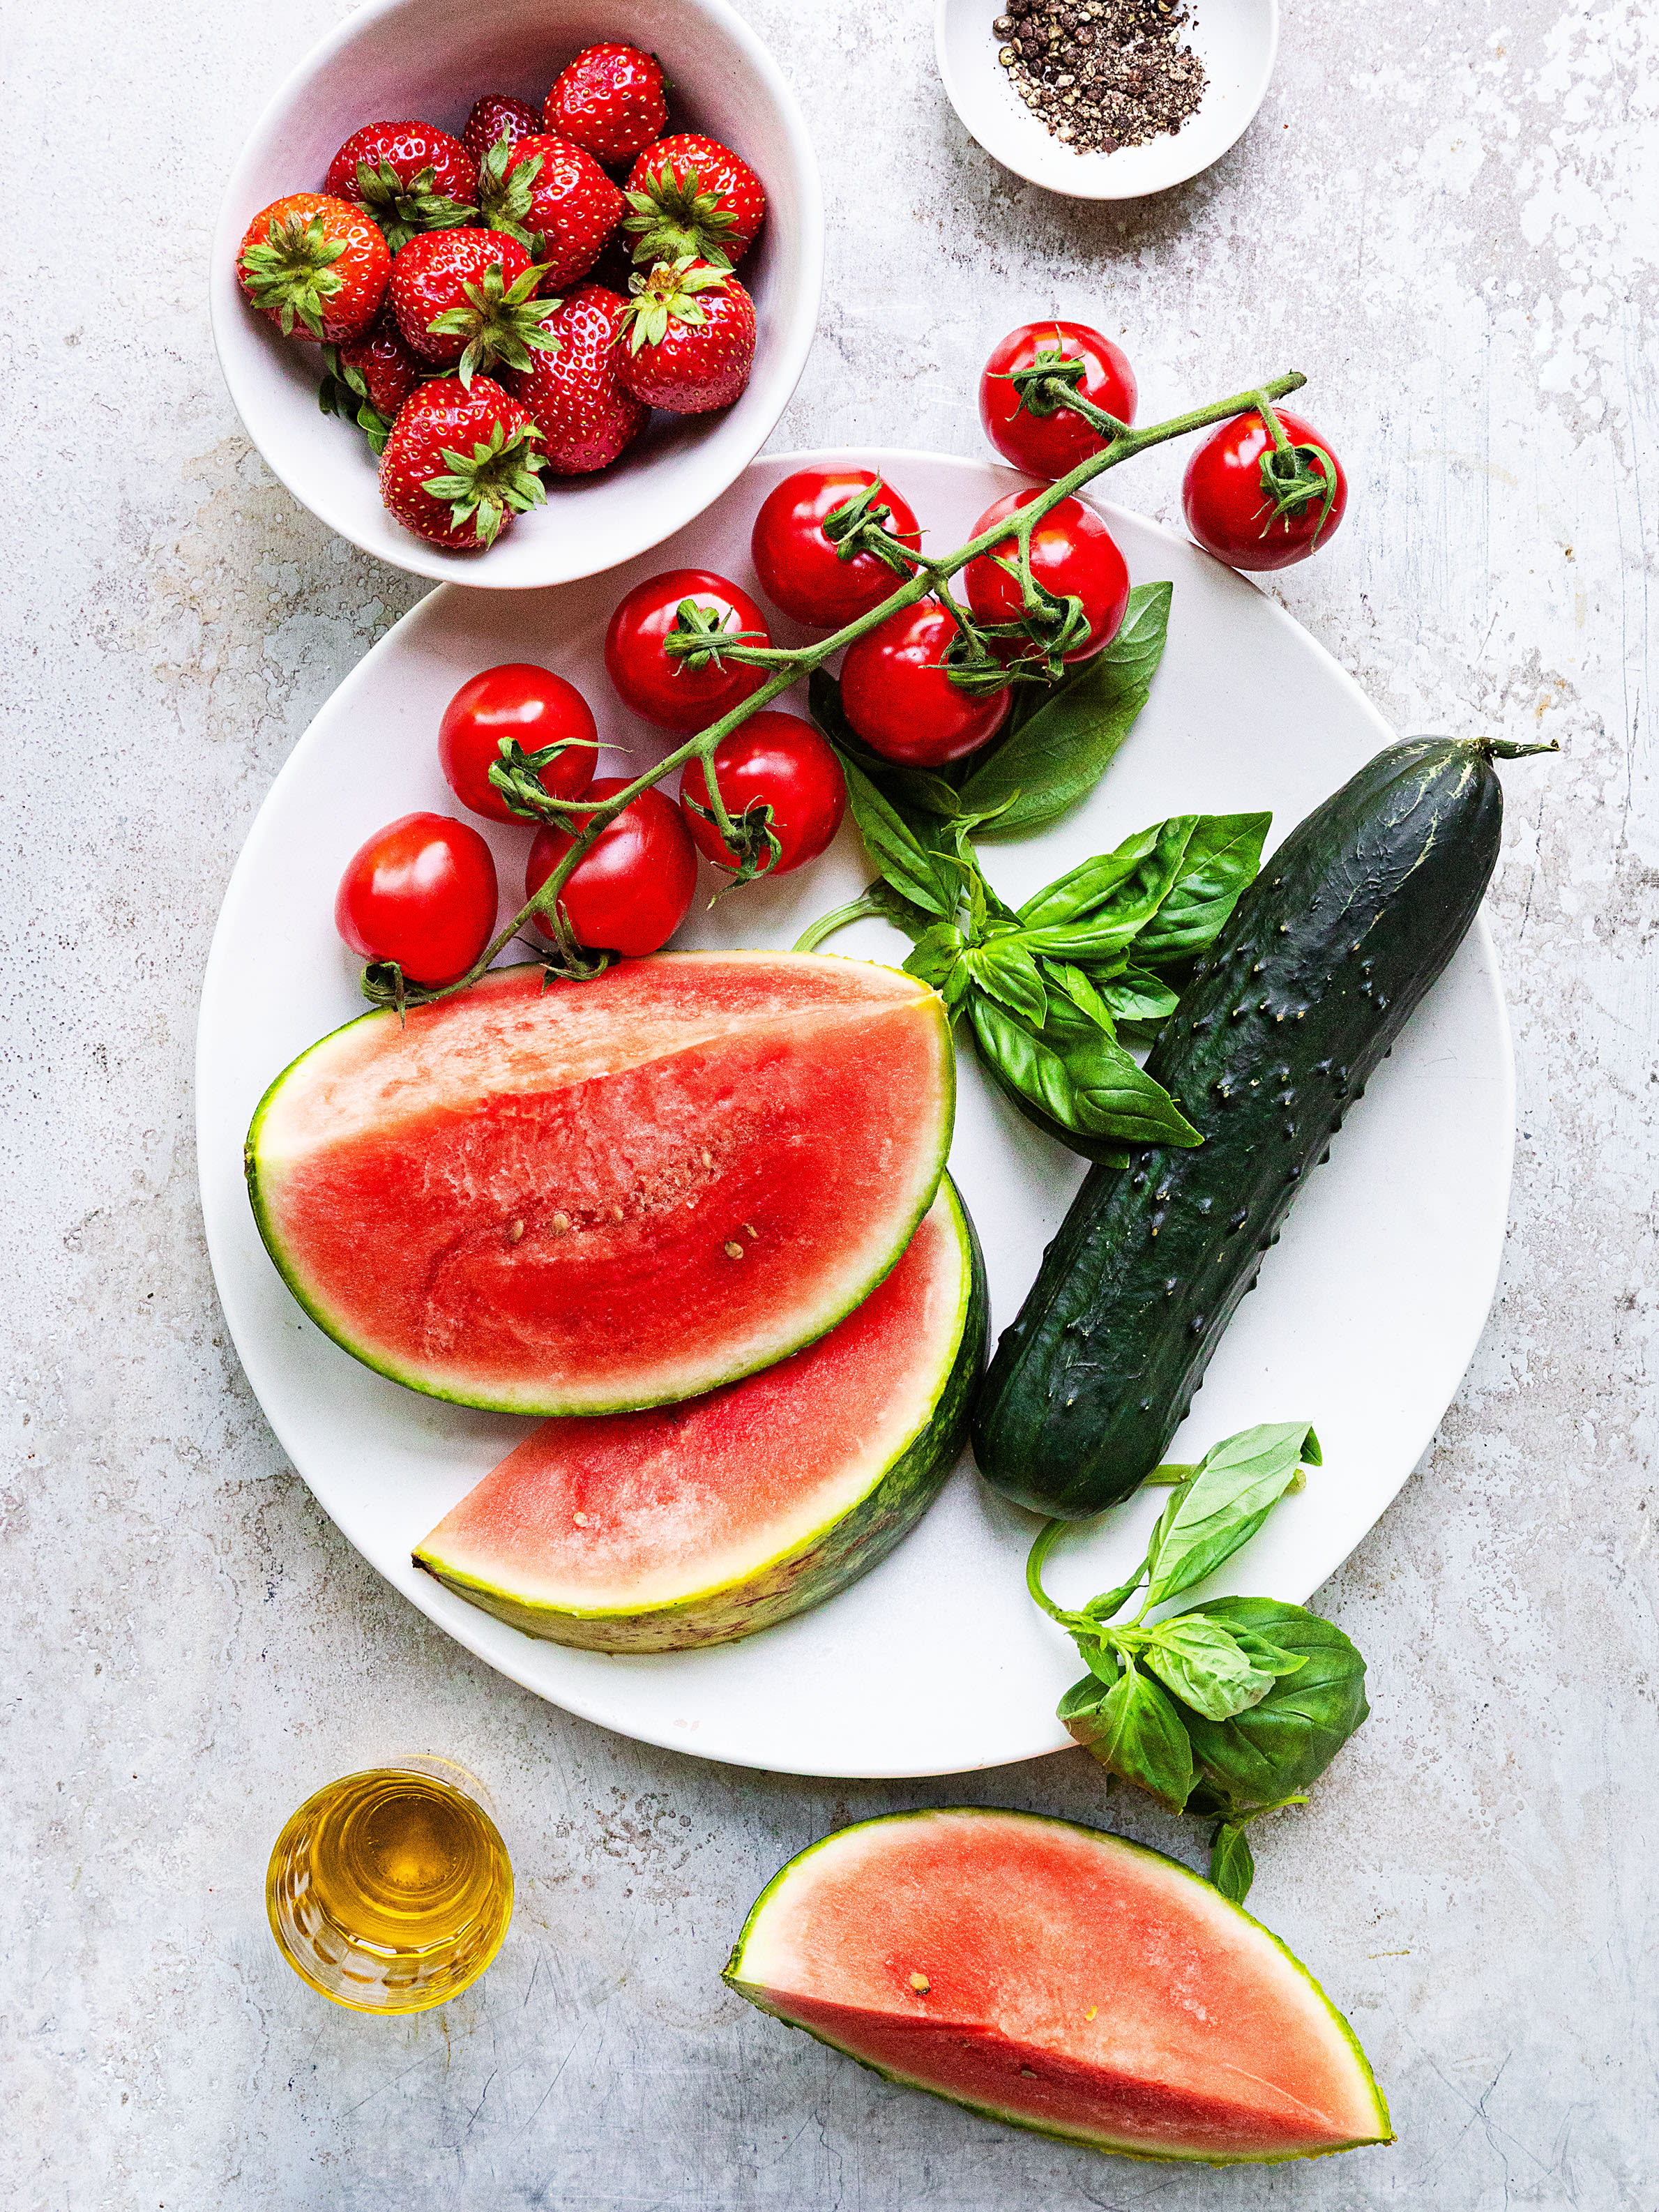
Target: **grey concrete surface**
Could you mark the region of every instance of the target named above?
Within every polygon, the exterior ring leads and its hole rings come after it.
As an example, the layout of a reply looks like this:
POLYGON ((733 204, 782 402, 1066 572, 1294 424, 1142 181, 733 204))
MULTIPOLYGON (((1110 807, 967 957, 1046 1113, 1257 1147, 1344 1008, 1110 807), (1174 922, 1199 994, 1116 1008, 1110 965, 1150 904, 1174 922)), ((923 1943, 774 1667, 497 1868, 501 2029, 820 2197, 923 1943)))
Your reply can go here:
MULTIPOLYGON (((1265 1838, 1256 1904, 1351 2014, 1394 2104, 1399 2144, 1310 2166, 1219 2173, 1134 2165, 1019 2136, 885 2086, 724 1995, 717 1972, 747 1904, 786 1855, 836 1822, 890 1805, 968 1798, 1079 1814, 1190 1850, 1192 1837, 1103 1790, 1082 1754, 950 1783, 880 1789, 775 1781, 641 1748, 566 1718, 489 1674, 379 1584, 286 1468, 226 1342, 199 1232, 189 1079, 198 981, 222 888, 262 794, 319 701, 423 586, 333 542, 268 476, 219 383, 204 312, 204 263, 222 178, 265 91, 340 11, 330 0, 79 4, 9 12, 8 366, 3 1105, 6 1346, 0 1993, 6 2203, 32 2212, 537 2208, 979 2212, 1006 2206, 1651 2210, 1659 2202, 1655 2014, 1654 1275, 1655 931, 1659 925, 1650 606, 1658 496, 1653 339, 1659 20, 1644 0, 1287 0, 1279 80, 1249 137, 1211 174, 1148 205, 1095 210, 1024 190, 963 137, 934 78, 927 0, 744 0, 808 104, 830 188, 830 273, 823 331, 779 443, 888 438, 975 453, 970 376, 990 341, 1025 313, 1075 309, 1127 336, 1151 415, 1293 362, 1354 477, 1350 520, 1327 553, 1277 588, 1402 728, 1558 735, 1562 758, 1517 772, 1494 914, 1515 1018, 1523 1131, 1500 1301, 1435 1447, 1395 1507, 1323 1595, 1370 1658, 1376 1717, 1304 1811, 1265 1838), (482 1986, 443 2012, 389 2026, 331 2010, 278 1962, 263 1923, 260 1874, 276 1827, 312 1786, 392 1750, 430 1746, 465 1759, 495 1788, 522 1885, 511 1940, 482 1986)), ((1116 495, 1171 517, 1180 462, 1159 456, 1115 483, 1116 495)))

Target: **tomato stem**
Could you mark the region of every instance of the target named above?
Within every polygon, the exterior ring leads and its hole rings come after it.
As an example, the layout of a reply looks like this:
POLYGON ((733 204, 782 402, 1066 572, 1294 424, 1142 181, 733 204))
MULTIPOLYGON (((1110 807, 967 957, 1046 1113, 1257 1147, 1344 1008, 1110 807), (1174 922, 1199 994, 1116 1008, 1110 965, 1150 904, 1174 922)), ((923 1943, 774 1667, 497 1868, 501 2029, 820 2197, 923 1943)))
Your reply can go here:
MULTIPOLYGON (((922 555, 893 540, 891 548, 915 568, 885 600, 818 642, 793 649, 719 644, 720 653, 770 671, 760 687, 708 727, 687 738, 647 771, 589 811, 583 828, 544 884, 459 981, 438 988, 402 984, 401 1005, 415 1007, 455 995, 474 986, 523 928, 544 920, 556 939, 550 969, 574 979, 594 975, 609 963, 609 955, 587 955, 577 941, 560 899, 565 885, 602 832, 644 792, 696 757, 702 762, 709 797, 723 838, 735 827, 719 791, 712 757, 720 741, 755 714, 772 705, 798 681, 893 616, 931 594, 939 597, 962 630, 974 627, 949 592, 949 579, 1012 532, 1022 546, 1022 580, 1029 570, 1030 532, 1052 509, 1109 470, 1156 446, 1215 425, 1256 406, 1282 440, 1272 404, 1304 386, 1305 376, 1294 371, 1255 387, 1139 429, 1116 422, 1055 378, 1053 403, 1077 412, 1112 441, 1042 489, 1025 507, 941 559, 922 555)), ((364 969, 363 992, 374 1004, 392 1004, 391 990, 364 969)), ((698 649, 690 640, 683 652, 698 649)))

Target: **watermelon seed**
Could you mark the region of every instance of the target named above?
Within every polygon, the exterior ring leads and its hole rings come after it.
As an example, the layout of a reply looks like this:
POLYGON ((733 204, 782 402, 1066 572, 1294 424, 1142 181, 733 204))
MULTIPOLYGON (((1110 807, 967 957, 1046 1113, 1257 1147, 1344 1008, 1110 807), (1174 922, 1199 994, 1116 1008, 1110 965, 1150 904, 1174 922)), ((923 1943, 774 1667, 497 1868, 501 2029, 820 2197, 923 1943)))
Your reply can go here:
POLYGON ((713 1165, 712 1155, 708 1149, 703 1148, 701 1154, 702 1163, 705 1170, 711 1169, 713 1165))
POLYGON ((1038 2077, 1035 2070, 1029 2068, 1021 2068, 1020 2072, 1023 2078, 1037 2079, 1038 2077))
POLYGON ((574 1514, 573 1517, 575 1524, 583 1527, 586 1526, 588 1517, 584 1511, 578 1510, 574 1514))
POLYGON ((732 1240, 725 1244, 724 1249, 727 1257, 739 1261, 744 1255, 744 1249, 740 1243, 732 1240))
POLYGON ((555 1236, 562 1236, 568 1231, 571 1225, 569 1218, 562 1212, 555 1213, 551 1219, 550 1227, 555 1236))
POLYGON ((516 1244, 523 1237, 525 1231, 525 1224, 521 1218, 514 1220, 507 1230, 507 1239, 509 1243, 516 1244))
POLYGON ((623 1212, 620 1206, 613 1204, 609 1210, 609 1218, 613 1224, 621 1224, 624 1218, 623 1212))
POLYGON ((745 1222, 743 1225, 750 1239, 757 1241, 758 1232, 753 1224, 745 1222))
POLYGON ((931 1990, 931 1983, 928 1977, 918 1972, 911 1973, 908 1978, 909 1986, 920 1994, 926 1994, 931 1990))

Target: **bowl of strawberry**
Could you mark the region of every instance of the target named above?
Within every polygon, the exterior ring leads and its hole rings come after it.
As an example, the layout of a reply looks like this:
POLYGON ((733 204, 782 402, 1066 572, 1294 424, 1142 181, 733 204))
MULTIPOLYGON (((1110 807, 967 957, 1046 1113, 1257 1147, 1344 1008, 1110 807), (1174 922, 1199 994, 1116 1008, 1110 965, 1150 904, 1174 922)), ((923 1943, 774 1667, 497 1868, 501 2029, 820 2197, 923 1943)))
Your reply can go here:
POLYGON ((766 49, 725 0, 617 0, 606 8, 545 0, 370 0, 306 58, 258 122, 228 184, 216 241, 210 304, 220 362, 246 430, 276 476, 319 519, 368 553, 414 573, 495 588, 539 587, 604 571, 653 547, 700 514, 738 477, 775 426, 799 379, 815 328, 823 275, 823 210, 816 161, 799 106, 766 49))

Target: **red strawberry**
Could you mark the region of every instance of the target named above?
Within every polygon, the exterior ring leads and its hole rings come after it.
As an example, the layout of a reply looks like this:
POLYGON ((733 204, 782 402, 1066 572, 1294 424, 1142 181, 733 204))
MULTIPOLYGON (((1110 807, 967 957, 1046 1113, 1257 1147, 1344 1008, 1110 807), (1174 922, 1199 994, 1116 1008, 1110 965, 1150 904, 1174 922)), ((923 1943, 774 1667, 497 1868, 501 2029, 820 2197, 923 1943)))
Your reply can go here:
POLYGON ((372 451, 380 454, 398 413, 428 371, 404 341, 388 303, 383 305, 373 325, 361 337, 324 349, 325 374, 319 389, 319 404, 325 412, 353 417, 364 431, 372 451))
POLYGON ((635 163, 624 189, 630 211, 623 226, 633 238, 635 259, 647 264, 690 255, 734 266, 753 242, 765 216, 767 197, 753 170, 728 148, 700 133, 678 133, 646 148, 635 163))
POLYGON ((558 302, 534 298, 544 271, 514 239, 491 230, 460 229, 420 234, 400 250, 392 264, 388 295, 402 335, 412 349, 425 361, 455 367, 463 384, 498 360, 516 369, 528 368, 532 350, 551 343, 538 329, 538 318, 558 302))
POLYGON ((393 253, 419 231, 459 227, 475 213, 476 167, 460 140, 424 122, 377 122, 362 127, 347 139, 330 163, 325 191, 364 207, 379 223, 393 253))
POLYGON ((540 435, 526 410, 488 378, 476 377, 469 388, 455 378, 430 380, 405 404, 391 433, 380 465, 380 488, 390 512, 417 535, 456 550, 484 550, 511 526, 515 514, 541 502, 545 495, 537 473, 544 459, 534 447, 540 435))
POLYGON ((359 206, 336 198, 308 192, 287 195, 263 210, 249 226, 238 251, 238 276, 252 305, 278 325, 283 335, 335 343, 355 337, 370 324, 386 291, 391 257, 380 229, 359 206))
POLYGON ((504 94, 495 93, 483 94, 471 107, 461 139, 477 169, 492 148, 505 136, 510 147, 525 137, 541 131, 541 116, 530 104, 504 94))
POLYGON ((673 264, 661 263, 647 276, 636 274, 631 283, 635 295, 627 307, 628 339, 617 356, 617 375, 626 388, 649 404, 688 414, 727 406, 738 397, 749 380, 757 340, 756 312, 751 296, 728 270, 688 256, 673 264))
POLYGON ((623 196, 589 154, 568 141, 537 133, 508 148, 498 143, 487 155, 480 171, 480 194, 484 223, 524 245, 545 265, 548 288, 562 291, 587 274, 624 210, 623 196))
POLYGON ((617 459, 643 427, 650 409, 622 385, 617 377, 617 342, 628 314, 627 303, 620 295, 597 285, 586 285, 543 319, 543 331, 558 340, 557 350, 538 352, 528 370, 508 377, 511 389, 529 410, 542 433, 550 470, 563 477, 601 470, 617 459))
POLYGON ((596 45, 581 52, 556 81, 543 105, 544 129, 582 147, 604 165, 623 164, 660 136, 668 119, 664 75, 654 57, 635 47, 615 42, 596 45))

